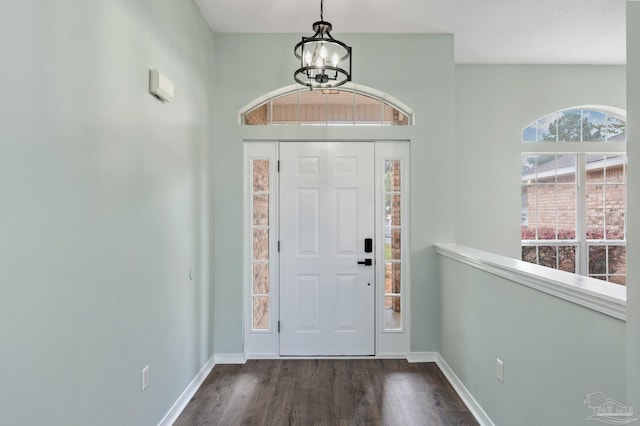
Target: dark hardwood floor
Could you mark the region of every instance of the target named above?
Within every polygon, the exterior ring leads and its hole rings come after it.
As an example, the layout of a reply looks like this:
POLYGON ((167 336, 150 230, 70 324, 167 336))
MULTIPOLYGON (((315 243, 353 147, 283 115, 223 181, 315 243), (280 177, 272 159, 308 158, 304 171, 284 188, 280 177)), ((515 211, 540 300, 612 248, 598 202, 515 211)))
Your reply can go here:
POLYGON ((200 425, 365 425, 478 425, 475 420, 435 363, 410 364, 404 360, 380 360, 376 359, 337 360, 252 360, 243 365, 216 365, 176 422, 175 426, 200 425))

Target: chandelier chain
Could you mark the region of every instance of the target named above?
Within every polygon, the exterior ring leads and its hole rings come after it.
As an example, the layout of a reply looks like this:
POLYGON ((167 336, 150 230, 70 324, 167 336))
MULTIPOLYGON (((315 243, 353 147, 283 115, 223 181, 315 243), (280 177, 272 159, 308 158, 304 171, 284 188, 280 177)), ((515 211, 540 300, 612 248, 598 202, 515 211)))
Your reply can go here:
POLYGON ((323 14, 323 5, 324 1, 322 0, 321 1, 320 15, 321 21, 324 21, 323 14))

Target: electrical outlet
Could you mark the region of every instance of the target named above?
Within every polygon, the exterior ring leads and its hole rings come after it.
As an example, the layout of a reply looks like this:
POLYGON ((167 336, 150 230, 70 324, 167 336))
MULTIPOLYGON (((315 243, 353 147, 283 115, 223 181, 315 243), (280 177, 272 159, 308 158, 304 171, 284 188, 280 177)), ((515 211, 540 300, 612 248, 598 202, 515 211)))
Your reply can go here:
POLYGON ((150 376, 149 371, 149 367, 147 364, 142 370, 142 391, 146 391, 145 390, 149 385, 150 376))
POLYGON ((496 360, 496 375, 497 379, 501 382, 504 382, 504 364, 502 360, 498 358, 496 360))

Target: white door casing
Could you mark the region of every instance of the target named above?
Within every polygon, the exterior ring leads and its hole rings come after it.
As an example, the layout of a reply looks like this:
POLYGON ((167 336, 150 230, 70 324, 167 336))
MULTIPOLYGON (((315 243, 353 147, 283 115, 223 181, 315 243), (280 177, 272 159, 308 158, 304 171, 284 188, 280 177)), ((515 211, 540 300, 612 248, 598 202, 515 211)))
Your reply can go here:
MULTIPOLYGON (((280 299, 280 255, 278 248, 280 233, 280 205, 278 164, 280 147, 284 145, 298 144, 302 147, 306 142, 244 141, 245 162, 244 257, 244 356, 251 359, 288 356, 279 349, 280 337, 278 323, 281 318, 280 299), (269 276, 265 278, 263 270, 268 263, 269 276), (261 256, 266 248, 268 244, 268 259, 261 256), (268 229, 268 240, 264 239, 264 229, 268 229), (256 165, 263 165, 256 176, 256 165), (256 229, 263 229, 257 238, 256 229), (269 168, 263 168, 266 159, 269 168)), ((369 142, 375 152, 374 168, 375 212, 375 257, 376 261, 375 274, 375 356, 386 358, 405 358, 410 350, 410 238, 409 224, 410 190, 409 184, 410 144, 406 141, 386 141, 382 142, 369 142), (389 214, 389 195, 395 197, 400 189, 401 227, 395 227, 397 219, 391 220, 389 214), (388 188, 390 175, 388 166, 389 162, 400 165, 401 175, 400 188, 388 188), (401 261, 397 255, 397 243, 390 248, 390 227, 401 231, 401 261), (388 276, 388 263, 401 264, 400 274, 388 276), (390 304, 388 295, 400 300, 401 311, 390 311, 390 306, 395 308, 398 304, 390 304), (394 287, 400 279, 401 291, 394 287), (392 319, 391 328, 386 325, 392 319)), ((341 140, 340 145, 354 146, 360 143, 341 140)), ((283 160, 282 166, 285 177, 289 176, 287 166, 283 160)), ((287 320, 282 318, 285 332, 287 320)), ((361 255, 355 260, 362 260, 366 257, 361 255)), ((290 246, 285 242, 282 248, 290 246)))
POLYGON ((365 265, 357 263, 369 258, 375 263, 375 253, 365 253, 365 237, 375 240, 374 201, 374 144, 362 142, 354 143, 326 142, 280 143, 280 291, 280 356, 300 356, 375 355, 375 264, 365 265))

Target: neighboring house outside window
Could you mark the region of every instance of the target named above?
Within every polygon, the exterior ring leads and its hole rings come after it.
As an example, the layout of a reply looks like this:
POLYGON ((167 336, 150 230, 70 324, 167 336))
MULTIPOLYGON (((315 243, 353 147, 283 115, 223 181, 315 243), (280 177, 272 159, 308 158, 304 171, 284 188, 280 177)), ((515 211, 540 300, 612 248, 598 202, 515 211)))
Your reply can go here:
POLYGON ((522 211, 521 220, 522 260, 619 284, 626 285, 626 124, 623 111, 601 110, 583 107, 559 111, 535 121, 523 131, 523 143, 521 186, 522 211))

